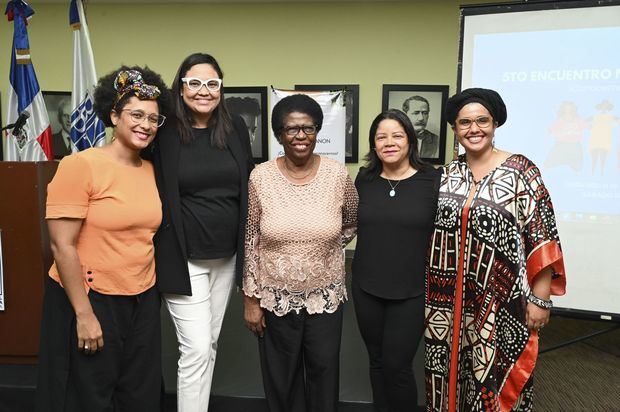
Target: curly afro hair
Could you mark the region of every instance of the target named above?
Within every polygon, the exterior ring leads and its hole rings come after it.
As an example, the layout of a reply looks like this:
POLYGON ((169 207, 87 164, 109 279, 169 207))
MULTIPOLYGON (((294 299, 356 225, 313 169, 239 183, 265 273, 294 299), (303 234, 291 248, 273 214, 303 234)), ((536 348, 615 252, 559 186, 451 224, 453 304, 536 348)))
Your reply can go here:
POLYGON ((170 92, 168 88, 160 75, 151 70, 146 66, 142 67, 138 66, 126 66, 124 65, 108 74, 100 78, 94 92, 94 109, 96 114, 106 127, 113 127, 110 116, 112 110, 119 112, 124 108, 128 101, 136 93, 130 92, 127 93, 116 103, 117 93, 114 84, 117 75, 120 71, 133 70, 139 71, 142 75, 143 79, 146 84, 158 87, 160 91, 160 95, 156 100, 161 114, 168 117, 172 112, 171 106, 172 104, 170 92))

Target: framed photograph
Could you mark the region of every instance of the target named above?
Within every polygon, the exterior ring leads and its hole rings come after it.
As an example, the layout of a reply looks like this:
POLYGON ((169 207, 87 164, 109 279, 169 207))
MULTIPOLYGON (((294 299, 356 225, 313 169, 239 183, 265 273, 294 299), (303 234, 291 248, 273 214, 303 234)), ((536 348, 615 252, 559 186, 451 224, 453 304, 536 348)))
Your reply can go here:
POLYGON ((59 91, 42 91, 42 93, 49 119, 52 132, 52 148, 55 160, 59 160, 72 153, 70 142, 71 118, 71 92, 59 91))
POLYGON ((344 98, 345 102, 346 129, 345 138, 345 159, 346 163, 358 163, 359 131, 358 127, 359 121, 359 85, 349 84, 331 85, 295 85, 295 90, 318 91, 323 91, 344 90, 345 94, 344 98))
POLYGON ((446 134, 447 125, 443 109, 448 97, 449 86, 445 85, 383 85, 382 110, 397 109, 407 113, 414 127, 418 140, 418 147, 421 158, 429 163, 441 165, 445 164, 446 134))
POLYGON ((267 96, 268 88, 263 86, 257 87, 224 87, 225 104, 230 112, 240 116, 246 124, 250 138, 253 156, 255 163, 260 163, 268 160, 268 120, 267 113, 268 109, 267 100, 267 96))

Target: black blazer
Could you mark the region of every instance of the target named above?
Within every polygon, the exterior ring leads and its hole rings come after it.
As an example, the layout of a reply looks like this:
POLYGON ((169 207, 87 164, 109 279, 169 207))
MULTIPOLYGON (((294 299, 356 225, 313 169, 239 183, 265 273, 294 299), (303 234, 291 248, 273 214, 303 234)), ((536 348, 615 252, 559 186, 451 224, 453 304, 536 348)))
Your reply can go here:
MULTIPOLYGON (((187 263, 187 254, 182 219, 178 177, 178 167, 181 142, 175 123, 172 121, 161 128, 151 146, 143 151, 143 157, 153 161, 157 185, 162 203, 163 211, 162 223, 154 238, 157 284, 159 291, 165 293, 188 295, 192 294, 187 263)), ((254 166, 249 137, 245 124, 239 116, 233 116, 234 133, 228 137, 227 145, 238 166, 241 178, 240 187, 240 209, 235 272, 237 285, 241 285, 243 270, 245 231, 248 207, 248 181, 249 175, 254 166)))

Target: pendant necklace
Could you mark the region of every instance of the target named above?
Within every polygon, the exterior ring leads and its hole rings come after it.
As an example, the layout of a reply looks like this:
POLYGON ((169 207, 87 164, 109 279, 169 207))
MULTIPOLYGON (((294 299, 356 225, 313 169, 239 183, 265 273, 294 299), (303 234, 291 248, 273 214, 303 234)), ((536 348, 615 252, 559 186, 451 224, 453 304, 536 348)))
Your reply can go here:
POLYGON ((387 180, 389 184, 391 189, 389 192, 389 196, 391 197, 395 197, 396 193, 395 189, 400 183, 403 180, 402 177, 409 172, 409 167, 401 176, 401 178, 393 185, 390 179, 386 177, 386 181, 387 180))
POLYGON ((395 188, 396 188, 401 181, 402 180, 396 181, 398 182, 394 185, 392 185, 391 181, 388 179, 387 179, 389 184, 391 188, 390 192, 389 190, 389 195, 390 197, 394 197, 396 194, 395 188))

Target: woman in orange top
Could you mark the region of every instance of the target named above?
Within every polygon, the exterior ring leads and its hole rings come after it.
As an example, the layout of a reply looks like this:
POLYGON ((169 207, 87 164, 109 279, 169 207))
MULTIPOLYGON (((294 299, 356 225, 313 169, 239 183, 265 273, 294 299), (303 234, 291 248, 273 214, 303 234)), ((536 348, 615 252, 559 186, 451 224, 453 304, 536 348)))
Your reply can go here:
POLYGON ((42 326, 37 401, 37 411, 109 411, 158 411, 161 386, 159 297, 156 290, 152 239, 161 221, 161 208, 152 163, 140 159, 139 154, 152 140, 166 118, 162 115, 168 103, 167 89, 160 76, 146 68, 122 67, 100 80, 94 95, 94 109, 106 126, 115 128, 113 142, 103 148, 92 148, 66 157, 60 162, 56 175, 48 187, 47 209, 46 214, 55 261, 49 272, 50 278, 47 283, 42 326))

